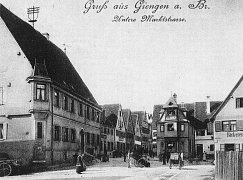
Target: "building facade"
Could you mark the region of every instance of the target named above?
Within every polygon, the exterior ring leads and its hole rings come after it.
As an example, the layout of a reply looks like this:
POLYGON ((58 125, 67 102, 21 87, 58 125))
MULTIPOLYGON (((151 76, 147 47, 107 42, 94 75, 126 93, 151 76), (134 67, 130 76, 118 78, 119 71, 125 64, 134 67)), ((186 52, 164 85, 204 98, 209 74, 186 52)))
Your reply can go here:
POLYGON ((100 132, 100 115, 101 109, 87 87, 84 83, 64 52, 32 27, 13 14, 2 5, 0 5, 0 30, 3 38, 0 38, 0 42, 3 46, 0 56, 1 61, 0 76, 1 101, 0 110, 0 129, 1 133, 0 138, 0 152, 6 152, 15 158, 20 159, 21 165, 26 166, 35 163, 55 164, 72 162, 74 154, 87 152, 91 154, 95 154, 99 153, 100 132))
POLYGON ((183 157, 188 158, 194 156, 195 156, 195 129, 187 118, 184 110, 178 106, 176 98, 177 98, 176 94, 174 94, 163 106, 160 119, 157 123, 157 155, 162 154, 166 154, 174 152, 183 152, 183 157))
POLYGON ((151 143, 150 138, 151 140, 150 124, 148 122, 147 115, 145 111, 135 111, 131 113, 134 115, 137 115, 138 119, 137 118, 138 122, 138 123, 140 127, 141 139, 141 146, 145 152, 148 152, 149 151, 151 146, 150 143, 151 143))
POLYGON ((120 155, 125 152, 126 148, 126 133, 124 119, 123 120, 122 106, 119 104, 109 104, 105 105, 102 105, 102 109, 106 112, 105 113, 106 120, 111 121, 112 121, 113 125, 115 128, 114 134, 115 136, 115 142, 114 149, 118 151, 118 155, 120 155))
POLYGON ((214 122, 214 135, 215 151, 242 151, 243 149, 243 94, 243 75, 231 91, 223 102, 211 118, 211 121, 214 122))
POLYGON ((138 117, 138 114, 133 114, 131 115, 134 129, 134 150, 138 149, 142 147, 142 142, 141 144, 142 139, 141 134, 141 129, 138 117))
POLYGON ((129 109, 123 109, 122 111, 123 113, 125 125, 126 133, 126 152, 130 151, 131 152, 134 148, 134 130, 131 114, 131 110, 129 109))
POLYGON ((112 153, 115 149, 115 131, 116 127, 114 122, 116 121, 111 118, 107 118, 106 120, 105 114, 105 110, 103 110, 101 118, 101 148, 100 150, 101 154, 106 154, 106 153, 111 156, 112 156, 112 153))

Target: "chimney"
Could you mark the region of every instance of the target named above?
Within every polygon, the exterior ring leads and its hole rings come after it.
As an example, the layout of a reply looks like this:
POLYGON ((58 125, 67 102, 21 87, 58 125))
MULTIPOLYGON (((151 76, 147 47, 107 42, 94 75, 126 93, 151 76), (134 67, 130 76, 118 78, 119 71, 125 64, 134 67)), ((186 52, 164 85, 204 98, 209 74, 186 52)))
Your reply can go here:
POLYGON ((49 33, 42 33, 43 36, 48 40, 49 40, 49 33))
POLYGON ((206 104, 206 112, 208 116, 211 112, 210 111, 210 96, 205 96, 207 97, 206 104))

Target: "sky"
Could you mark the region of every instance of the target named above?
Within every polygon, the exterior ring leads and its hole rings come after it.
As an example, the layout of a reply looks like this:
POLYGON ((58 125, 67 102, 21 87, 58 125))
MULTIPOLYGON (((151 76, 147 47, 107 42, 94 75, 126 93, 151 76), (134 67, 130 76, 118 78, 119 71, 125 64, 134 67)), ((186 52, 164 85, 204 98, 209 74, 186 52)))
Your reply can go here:
MULTIPOLYGON (((133 13, 137 0, 109 0, 107 8, 98 13, 93 8, 85 15, 85 5, 88 0, 14 0, 0 0, 3 5, 23 20, 28 22, 27 7, 40 6, 40 11, 35 28, 41 33, 48 32, 52 42, 62 49, 66 48, 66 54, 99 104, 109 104, 120 103, 123 109, 129 108, 133 111, 142 110, 152 113, 154 104, 163 104, 170 98, 171 94, 176 93, 178 97, 177 103, 192 103, 206 100, 206 96, 210 96, 210 100, 224 100, 230 91, 242 75, 243 65, 243 2, 236 0, 207 0, 206 3, 209 9, 189 9, 188 5, 198 2, 191 0, 146 0, 147 4, 169 4, 170 9, 161 9, 154 13, 148 9, 142 9, 137 13, 133 13), (187 21, 180 23, 150 22, 139 22, 143 15, 182 17, 187 21), (125 17, 136 18, 137 22, 112 22, 114 15, 121 15, 125 17), (114 5, 128 5, 128 9, 114 9, 114 5), (178 3, 182 9, 176 10, 172 7, 178 3)), ((106 0, 94 0, 95 5, 104 4, 106 0)))

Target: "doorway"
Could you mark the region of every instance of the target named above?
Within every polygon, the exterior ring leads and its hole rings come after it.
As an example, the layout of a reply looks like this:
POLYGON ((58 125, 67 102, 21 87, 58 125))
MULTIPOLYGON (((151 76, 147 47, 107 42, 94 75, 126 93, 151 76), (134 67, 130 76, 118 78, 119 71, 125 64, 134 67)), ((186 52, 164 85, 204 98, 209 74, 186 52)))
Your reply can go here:
POLYGON ((199 144, 195 145, 197 146, 197 157, 201 157, 203 153, 203 144, 199 144))
POLYGON ((85 150, 85 146, 84 148, 85 144, 85 134, 83 129, 81 129, 80 134, 80 142, 81 150, 81 154, 83 154, 85 150))

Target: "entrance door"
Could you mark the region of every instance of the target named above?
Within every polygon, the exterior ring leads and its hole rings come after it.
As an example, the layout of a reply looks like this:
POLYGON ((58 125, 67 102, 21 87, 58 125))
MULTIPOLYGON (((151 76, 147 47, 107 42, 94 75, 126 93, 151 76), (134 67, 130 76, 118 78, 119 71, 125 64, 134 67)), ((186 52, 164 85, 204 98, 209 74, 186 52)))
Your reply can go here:
POLYGON ((85 141, 85 134, 83 128, 80 132, 80 139, 81 151, 82 155, 83 154, 85 149, 84 147, 85 141))
POLYGON ((197 157, 198 157, 202 156, 203 152, 203 144, 198 144, 196 145, 197 147, 197 157))

